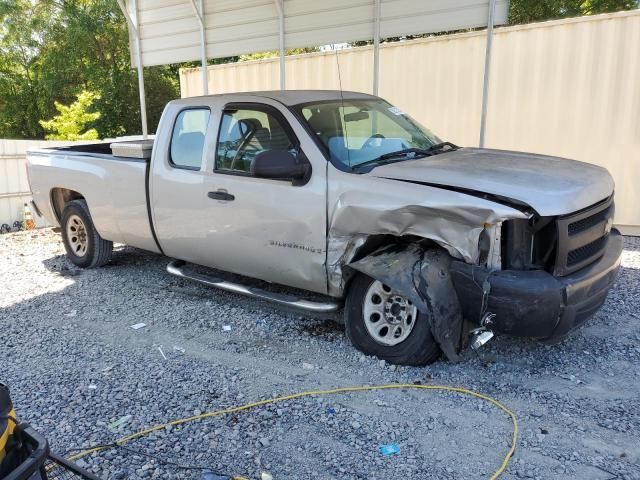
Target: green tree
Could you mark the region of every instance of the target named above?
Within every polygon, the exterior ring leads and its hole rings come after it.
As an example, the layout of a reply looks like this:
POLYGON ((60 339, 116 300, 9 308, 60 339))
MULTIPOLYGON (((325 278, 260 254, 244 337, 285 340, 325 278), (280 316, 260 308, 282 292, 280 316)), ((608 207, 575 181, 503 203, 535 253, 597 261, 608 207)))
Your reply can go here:
POLYGON ((574 17, 634 9, 638 7, 638 0, 510 0, 509 15, 509 24, 521 24, 568 17, 574 17))
POLYGON ((55 101, 55 107, 60 113, 50 120, 40 122, 43 128, 54 133, 46 135, 46 139, 53 140, 94 140, 98 138, 98 133, 96 129, 92 128, 81 133, 85 128, 87 124, 94 122, 101 117, 100 112, 88 112, 87 110, 91 107, 95 100, 99 100, 100 96, 94 92, 84 91, 77 95, 77 100, 67 107, 55 101))
MULTIPOLYGON (((265 52, 258 52, 250 54, 240 55, 238 60, 243 61, 258 60, 262 59, 278 57, 279 55, 279 51, 267 51, 265 52)), ((296 48, 286 49, 285 55, 297 55, 307 53, 311 53, 320 51, 319 47, 309 47, 307 48, 296 48)))
MULTIPOLYGON (((0 137, 19 138, 43 138, 45 133, 39 121, 56 115, 55 102, 67 105, 73 102, 78 94, 85 90, 96 92, 100 98, 95 100, 95 108, 103 114, 93 123, 101 138, 141 133, 137 76, 131 65, 126 21, 114 0, 0 0, 0 137)), ((147 106, 150 131, 154 130, 166 102, 179 96, 177 67, 145 67, 145 85, 147 92, 147 106)))
MULTIPOLYGON (((43 53, 43 66, 48 72, 49 90, 64 91, 64 86, 70 82, 77 86, 73 91, 68 91, 68 97, 76 94, 78 90, 88 89, 99 93, 101 98, 96 101, 96 108, 103 114, 94 125, 102 137, 110 137, 140 133, 140 116, 137 75, 131 64, 129 46, 129 39, 125 20, 115 0, 64 0, 58 10, 60 18, 51 32, 51 39, 43 53)), ((147 109, 150 131, 154 131, 164 107, 169 100, 179 97, 178 77, 166 66, 145 68, 145 89, 147 93, 147 109)))
POLYGON ((41 73, 38 67, 38 54, 43 42, 42 37, 34 33, 46 31, 51 27, 51 14, 43 5, 35 5, 26 0, 0 0, 0 137, 41 137, 43 132, 38 122, 47 110, 46 105, 51 102, 41 87, 41 73))

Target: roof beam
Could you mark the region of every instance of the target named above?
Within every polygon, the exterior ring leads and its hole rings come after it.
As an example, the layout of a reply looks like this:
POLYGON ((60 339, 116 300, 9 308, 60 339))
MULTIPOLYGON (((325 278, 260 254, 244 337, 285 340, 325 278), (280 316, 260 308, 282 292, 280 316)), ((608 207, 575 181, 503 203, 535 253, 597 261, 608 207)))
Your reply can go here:
POLYGON ((200 8, 202 8, 202 5, 200 1, 200 7, 197 6, 195 0, 189 0, 195 15, 197 18, 201 27, 205 24, 204 23, 203 17, 199 9, 200 8))

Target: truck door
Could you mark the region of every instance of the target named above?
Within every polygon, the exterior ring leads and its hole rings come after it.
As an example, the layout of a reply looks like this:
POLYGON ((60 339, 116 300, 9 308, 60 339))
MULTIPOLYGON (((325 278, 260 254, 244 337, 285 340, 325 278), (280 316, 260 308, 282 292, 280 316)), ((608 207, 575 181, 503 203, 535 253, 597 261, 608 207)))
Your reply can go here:
POLYGON ((289 111, 264 103, 236 102, 199 109, 191 107, 177 114, 166 159, 162 167, 154 165, 152 202, 158 239, 166 255, 226 271, 326 294, 325 246, 326 241, 326 162, 317 148, 289 111), (287 150, 298 156, 304 156, 311 164, 311 177, 303 184, 296 184, 290 180, 256 178, 250 172, 251 160, 259 153, 272 150, 287 150), (206 115, 206 129, 201 128, 206 115))

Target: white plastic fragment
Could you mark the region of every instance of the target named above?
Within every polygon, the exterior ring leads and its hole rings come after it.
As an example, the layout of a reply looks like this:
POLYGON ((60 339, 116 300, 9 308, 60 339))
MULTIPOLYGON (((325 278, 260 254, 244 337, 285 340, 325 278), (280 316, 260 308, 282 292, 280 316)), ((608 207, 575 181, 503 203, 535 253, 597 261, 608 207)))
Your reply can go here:
POLYGON ((130 328, 137 330, 146 327, 146 323, 136 323, 138 324, 131 325, 130 328))
POLYGON ((223 327, 223 331, 231 331, 231 326, 229 325, 224 325, 223 327))
POLYGON ((156 347, 162 356, 164 360, 167 360, 167 358, 163 351, 161 346, 156 347))
POLYGON ((126 415, 113 422, 109 425, 109 428, 114 429, 116 429, 127 423, 133 418, 132 415, 126 415))

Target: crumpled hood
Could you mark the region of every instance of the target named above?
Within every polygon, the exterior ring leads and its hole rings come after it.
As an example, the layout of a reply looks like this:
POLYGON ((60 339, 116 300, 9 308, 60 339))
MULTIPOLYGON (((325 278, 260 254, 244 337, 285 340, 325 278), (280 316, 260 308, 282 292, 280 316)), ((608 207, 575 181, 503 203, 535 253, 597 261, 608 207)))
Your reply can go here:
POLYGON ((572 213, 594 204, 610 196, 614 189, 613 179, 606 169, 582 162, 554 157, 527 153, 488 149, 462 148, 457 150, 414 160, 409 160, 376 167, 367 174, 376 177, 454 187, 497 195, 522 202, 530 206, 542 216, 552 216, 572 213))

